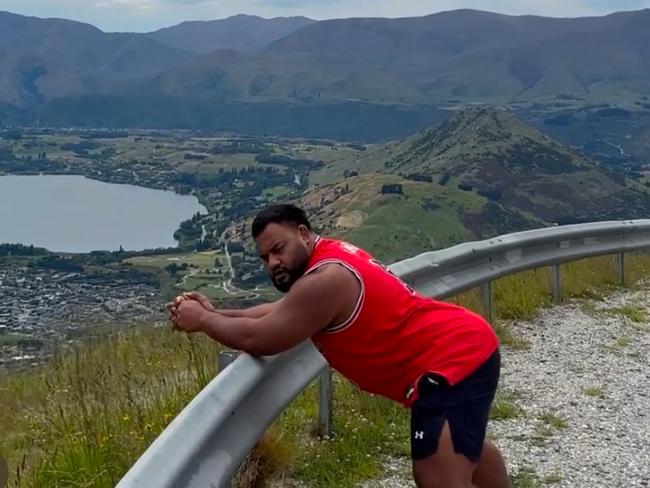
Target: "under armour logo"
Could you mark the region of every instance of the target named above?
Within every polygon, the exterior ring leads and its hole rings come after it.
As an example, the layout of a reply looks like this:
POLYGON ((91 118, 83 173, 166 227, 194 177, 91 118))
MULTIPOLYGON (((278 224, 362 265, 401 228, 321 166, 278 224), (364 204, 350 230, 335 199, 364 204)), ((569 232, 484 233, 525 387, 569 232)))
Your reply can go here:
POLYGON ((422 431, 416 431, 415 434, 415 439, 423 439, 424 435, 424 432, 422 431))

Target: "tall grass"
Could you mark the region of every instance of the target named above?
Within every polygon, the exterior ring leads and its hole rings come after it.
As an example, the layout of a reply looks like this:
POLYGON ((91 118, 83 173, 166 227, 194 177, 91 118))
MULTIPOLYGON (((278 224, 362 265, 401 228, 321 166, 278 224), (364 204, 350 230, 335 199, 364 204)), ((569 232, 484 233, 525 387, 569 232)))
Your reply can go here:
MULTIPOLYGON (((531 270, 500 278, 493 283, 493 297, 496 319, 531 319, 540 309, 552 305, 550 268, 545 267, 531 270)), ((602 256, 563 264, 560 268, 560 279, 561 295, 563 299, 586 298, 603 299, 612 288, 619 285, 616 273, 616 256, 602 256)), ((625 274, 626 284, 633 285, 642 279, 650 277, 650 256, 646 253, 629 253, 625 259, 625 274)), ((484 313, 482 290, 477 288, 459 294, 448 300, 467 307, 479 313, 484 313)))
POLYGON ((277 428, 282 430, 293 445, 299 446, 292 470, 292 475, 309 482, 311 487, 354 487, 358 482, 380 474, 384 455, 408 454, 409 431, 405 427, 408 423, 408 412, 400 406, 380 397, 363 393, 350 383, 338 375, 334 375, 333 416, 334 436, 321 437, 316 434, 317 392, 313 385, 296 400, 276 422, 277 428))
POLYGON ((0 410, 3 414, 0 423, 2 451, 14 468, 10 486, 51 487, 55 486, 112 487, 135 459, 192 397, 214 377, 217 351, 214 344, 202 338, 172 334, 165 328, 139 327, 76 347, 72 352, 56 355, 50 363, 40 371, 13 375, 0 379, 0 410))
MULTIPOLYGON (((9 487, 112 487, 168 423, 214 376, 218 350, 213 342, 205 338, 173 334, 166 328, 143 326, 91 341, 70 351, 56 355, 50 363, 38 371, 0 377, 0 450, 8 460, 12 472, 9 487)), ((385 456, 408 455, 408 411, 384 399, 362 393, 339 376, 334 375, 334 437, 325 439, 316 435, 317 391, 314 385, 307 388, 275 422, 239 471, 235 485, 242 488, 257 486, 267 477, 282 470, 317 487, 352 487, 362 480, 380 474, 385 456)), ((503 323, 533 317, 540 309, 551 305, 549 270, 539 269, 497 280, 493 285, 496 317, 495 326, 502 335, 511 333, 503 323)), ((563 299, 579 297, 602 298, 616 285, 613 257, 607 256, 561 266, 563 299)), ((627 255, 626 273, 628 285, 650 276, 650 255, 627 255)), ((450 299, 482 313, 482 295, 475 289, 450 299)))

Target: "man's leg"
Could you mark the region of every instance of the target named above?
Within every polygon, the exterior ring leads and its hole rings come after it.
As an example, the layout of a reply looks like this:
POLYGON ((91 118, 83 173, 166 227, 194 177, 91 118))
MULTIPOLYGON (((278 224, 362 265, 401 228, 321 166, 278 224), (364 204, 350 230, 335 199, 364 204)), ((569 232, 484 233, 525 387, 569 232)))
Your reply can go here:
POLYGON ((414 477, 418 488, 510 488, 510 483, 503 457, 498 449, 493 443, 486 441, 478 464, 471 463, 466 457, 455 453, 453 447, 448 425, 446 422, 439 441, 437 453, 429 458, 414 461, 413 466, 414 477))
POLYGON ((491 404, 498 384, 500 359, 498 350, 474 372, 454 386, 450 386, 445 379, 434 374, 427 375, 417 384, 419 395, 411 407, 411 437, 414 475, 418 488, 510 488, 501 456, 493 446, 484 442, 491 404), (482 463, 481 471, 475 479, 474 473, 482 463))
POLYGON ((413 472, 415 481, 418 488, 474 488, 472 481, 472 476, 477 464, 470 462, 465 456, 454 451, 449 425, 445 421, 438 443, 438 447, 435 454, 426 458, 413 461, 413 472))
POLYGON ((497 447, 491 441, 485 441, 478 465, 473 473, 472 482, 478 488, 510 488, 510 483, 505 463, 501 454, 497 447))

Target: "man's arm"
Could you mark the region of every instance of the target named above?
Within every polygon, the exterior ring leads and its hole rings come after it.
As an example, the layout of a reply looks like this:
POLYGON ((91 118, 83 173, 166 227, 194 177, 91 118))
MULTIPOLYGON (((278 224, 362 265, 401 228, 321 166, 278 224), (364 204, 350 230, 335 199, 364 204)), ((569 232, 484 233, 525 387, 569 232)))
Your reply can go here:
POLYGON ((210 312, 188 300, 180 304, 177 322, 182 330, 191 331, 202 331, 217 341, 231 348, 245 351, 256 356, 273 355, 292 348, 326 327, 344 320, 354 311, 361 290, 360 283, 350 271, 338 265, 326 265, 297 281, 288 293, 270 313, 259 318, 241 317, 229 317, 217 312, 210 312))
POLYGON ((268 314, 274 310, 284 298, 284 296, 275 302, 266 303, 243 309, 221 309, 217 310, 206 296, 197 292, 187 292, 182 295, 190 299, 198 301, 203 307, 212 312, 218 312, 223 315, 230 317, 237 317, 260 318, 268 314))
POLYGON ((257 319, 265 316, 272 312, 280 303, 286 297, 283 297, 274 302, 266 303, 243 309, 221 309, 217 310, 219 313, 228 317, 239 318, 248 318, 257 319))

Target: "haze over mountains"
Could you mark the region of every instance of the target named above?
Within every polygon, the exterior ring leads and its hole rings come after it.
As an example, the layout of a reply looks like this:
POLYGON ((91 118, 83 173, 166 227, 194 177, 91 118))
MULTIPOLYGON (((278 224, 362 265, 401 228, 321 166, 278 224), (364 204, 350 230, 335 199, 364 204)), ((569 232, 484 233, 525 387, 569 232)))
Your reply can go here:
POLYGON ((258 51, 273 41, 311 22, 304 18, 274 19, 268 20, 250 16, 239 16, 212 22, 188 22, 148 34, 106 33, 88 24, 60 19, 41 19, 0 12, 0 87, 0 103, 11 105, 18 109, 30 108, 55 98, 104 91, 112 81, 137 78, 142 79, 182 65, 200 53, 226 49, 237 49, 243 51, 258 51))
POLYGON ((650 71, 650 10, 620 13, 598 18, 560 19, 527 16, 517 17, 467 10, 459 10, 419 18, 403 19, 355 19, 326 21, 311 25, 271 45, 267 53, 303 55, 316 60, 377 68, 414 88, 418 93, 434 101, 457 97, 479 99, 502 98, 507 101, 515 98, 555 95, 559 93, 587 96, 595 90, 605 91, 609 88, 624 88, 629 91, 647 90, 650 71))
POLYGON ((617 13, 602 17, 562 19, 527 16, 510 16, 470 10, 459 10, 415 18, 385 19, 378 18, 313 21, 302 17, 269 19, 242 15, 211 22, 188 22, 147 34, 108 34, 86 24, 63 20, 31 18, 0 12, 0 121, 23 120, 51 124, 179 127, 262 131, 284 124, 290 132, 311 117, 314 108, 328 107, 335 121, 359 113, 359 123, 388 122, 395 112, 406 110, 419 121, 415 130, 440 120, 433 107, 471 101, 509 104, 563 98, 588 103, 637 99, 650 92, 650 10, 617 13), (275 124, 260 124, 256 119, 267 119, 270 113, 276 114, 275 124))

